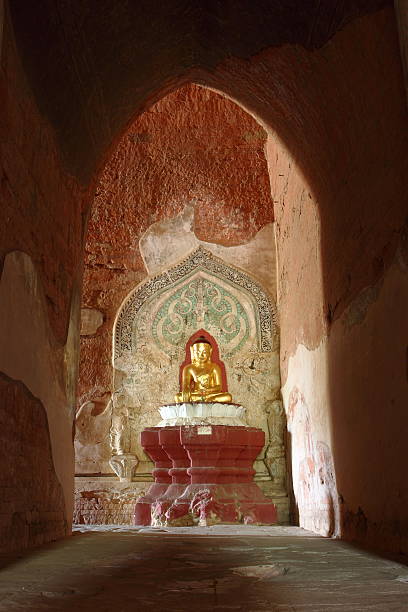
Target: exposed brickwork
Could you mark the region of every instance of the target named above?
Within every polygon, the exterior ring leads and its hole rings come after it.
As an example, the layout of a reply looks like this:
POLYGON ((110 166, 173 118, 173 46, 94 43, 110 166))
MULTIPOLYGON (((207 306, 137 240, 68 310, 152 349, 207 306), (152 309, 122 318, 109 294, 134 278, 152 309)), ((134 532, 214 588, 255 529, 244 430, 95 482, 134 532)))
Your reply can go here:
POLYGON ((46 413, 41 403, 19 382, 0 374, 0 462, 2 467, 0 478, 0 548, 5 551, 11 551, 45 543, 65 536, 69 532, 62 489, 55 474, 51 450, 46 413))

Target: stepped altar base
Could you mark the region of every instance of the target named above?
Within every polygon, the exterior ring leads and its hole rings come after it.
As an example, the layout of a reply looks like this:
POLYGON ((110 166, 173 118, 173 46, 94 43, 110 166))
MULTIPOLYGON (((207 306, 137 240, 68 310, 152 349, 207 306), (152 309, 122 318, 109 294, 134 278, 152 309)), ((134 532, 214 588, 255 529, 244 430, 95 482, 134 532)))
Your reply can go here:
POLYGON ((136 505, 134 517, 135 524, 144 525, 151 525, 151 506, 159 497, 165 493, 172 481, 169 471, 172 467, 172 462, 167 454, 160 445, 159 436, 160 428, 148 428, 141 432, 141 443, 146 453, 154 463, 154 468, 152 474, 154 482, 149 488, 145 496, 139 499, 136 505))
POLYGON ((245 408, 232 404, 190 403, 166 406, 159 409, 163 420, 158 427, 145 429, 141 435, 142 447, 156 465, 153 474, 155 480, 144 497, 139 499, 135 508, 134 520, 137 525, 177 526, 198 524, 202 526, 220 523, 273 524, 277 522, 276 506, 266 497, 253 479, 254 474, 253 463, 264 445, 265 437, 264 431, 245 425, 245 408))

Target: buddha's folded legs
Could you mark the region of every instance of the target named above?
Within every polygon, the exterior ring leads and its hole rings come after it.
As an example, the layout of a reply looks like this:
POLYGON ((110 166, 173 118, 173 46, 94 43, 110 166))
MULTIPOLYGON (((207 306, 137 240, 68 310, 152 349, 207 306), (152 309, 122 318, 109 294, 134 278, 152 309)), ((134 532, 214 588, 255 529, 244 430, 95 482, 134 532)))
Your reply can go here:
POLYGON ((204 395, 197 392, 192 392, 190 402, 213 402, 228 403, 232 401, 232 396, 228 393, 209 393, 204 395))
POLYGON ((232 396, 228 393, 216 393, 204 395, 196 392, 191 392, 188 399, 184 397, 182 392, 176 394, 175 399, 176 403, 191 402, 195 403, 200 402, 209 402, 230 403, 232 400, 232 396))
POLYGON ((223 403, 228 403, 232 402, 232 396, 228 393, 222 393, 218 394, 215 394, 210 396, 205 400, 207 401, 223 403))

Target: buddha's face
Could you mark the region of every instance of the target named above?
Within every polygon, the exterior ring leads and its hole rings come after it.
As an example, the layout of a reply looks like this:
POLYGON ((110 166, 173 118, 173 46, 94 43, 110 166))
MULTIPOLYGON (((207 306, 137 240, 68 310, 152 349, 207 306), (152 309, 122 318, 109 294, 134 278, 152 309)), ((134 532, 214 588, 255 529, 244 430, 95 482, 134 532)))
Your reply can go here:
POLYGON ((192 362, 198 365, 202 365, 207 362, 211 362, 211 357, 212 349, 211 345, 207 343, 203 343, 194 343, 191 347, 191 358, 192 362))

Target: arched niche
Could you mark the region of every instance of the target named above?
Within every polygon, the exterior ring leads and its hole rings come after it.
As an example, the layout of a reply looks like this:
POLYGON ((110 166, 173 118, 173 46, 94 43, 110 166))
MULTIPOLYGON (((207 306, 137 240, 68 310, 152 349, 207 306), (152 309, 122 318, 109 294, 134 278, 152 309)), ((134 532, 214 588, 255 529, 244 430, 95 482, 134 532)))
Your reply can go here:
MULTIPOLYGON (((277 409, 275 421, 270 416, 280 399, 279 348, 278 320, 274 300, 256 279, 238 268, 225 262, 200 246, 179 263, 149 279, 134 289, 123 302, 118 313, 114 329, 113 352, 114 380, 113 411, 122 432, 127 428, 129 434, 124 437, 126 447, 115 449, 135 454, 140 461, 135 475, 148 471, 149 465, 139 443, 140 432, 146 427, 156 425, 159 420, 158 406, 174 402, 174 395, 179 389, 179 368, 185 357, 186 345, 193 334, 202 328, 215 339, 219 348, 220 358, 225 365, 228 381, 228 389, 234 401, 246 407, 249 425, 262 428, 266 434, 266 445, 256 467, 259 478, 270 479, 270 467, 263 462, 274 431, 280 430, 274 422, 284 416, 277 409)), ((278 446, 283 449, 283 428, 278 446)))
MULTIPOLYGON (((114 365, 120 369, 129 355, 134 353, 137 348, 137 337, 140 332, 137 323, 147 318, 146 307, 156 306, 155 313, 168 302, 168 314, 173 317, 175 326, 180 323, 178 328, 183 339, 188 340, 190 328, 194 332, 201 326, 196 323, 206 323, 205 314, 209 319, 209 312, 200 311, 201 304, 205 310, 200 291, 205 291, 205 281, 212 285, 216 302, 221 288, 226 292, 232 289, 232 295, 236 295, 235 306, 239 304, 244 308, 235 314, 238 318, 249 319, 248 323, 252 328, 252 342, 256 344, 259 351, 267 353, 276 348, 278 341, 276 305, 272 299, 258 282, 240 269, 224 262, 200 246, 179 264, 151 278, 132 291, 122 304, 115 323, 114 334, 114 365), (197 309, 188 308, 189 290, 196 293, 197 309), (176 302, 178 298, 186 301, 186 308, 175 310, 169 300, 176 302), (185 321, 183 326, 181 321, 184 314, 185 321), (197 279, 197 287, 192 286, 197 279), (187 317, 191 312, 192 318, 187 317)), ((166 342, 174 345, 174 352, 162 345, 162 350, 168 354, 182 351, 186 343, 179 341, 174 333, 174 341, 166 342)), ((221 346, 225 347, 228 353, 236 353, 237 343, 226 340, 228 333, 223 327, 225 337, 221 339, 221 346)), ((209 324, 214 331, 214 337, 219 341, 218 336, 223 332, 214 323, 213 315, 209 324)), ((218 309, 216 304, 211 315, 218 309)), ((234 307, 230 301, 232 315, 234 307)), ((153 336, 157 344, 156 336, 153 331, 153 336)), ((228 315, 226 310, 220 314, 228 315)))

